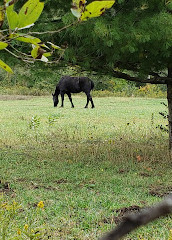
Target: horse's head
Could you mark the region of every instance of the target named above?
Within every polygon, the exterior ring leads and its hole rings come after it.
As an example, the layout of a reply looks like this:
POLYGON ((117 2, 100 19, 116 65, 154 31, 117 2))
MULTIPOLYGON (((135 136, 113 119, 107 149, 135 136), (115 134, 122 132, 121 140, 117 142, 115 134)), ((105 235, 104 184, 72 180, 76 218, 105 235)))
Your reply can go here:
POLYGON ((51 95, 53 96, 54 107, 57 107, 59 100, 58 99, 58 95, 56 95, 55 93, 51 95))

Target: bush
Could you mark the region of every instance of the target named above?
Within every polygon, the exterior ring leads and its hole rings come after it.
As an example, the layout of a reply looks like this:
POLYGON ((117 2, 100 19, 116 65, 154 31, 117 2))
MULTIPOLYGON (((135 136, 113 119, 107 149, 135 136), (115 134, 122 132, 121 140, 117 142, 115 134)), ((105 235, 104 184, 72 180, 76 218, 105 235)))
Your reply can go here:
POLYGON ((141 87, 138 89, 137 90, 135 94, 135 96, 143 97, 145 96, 155 98, 166 98, 166 91, 162 91, 161 88, 161 86, 157 85, 149 84, 144 85, 146 86, 141 87))

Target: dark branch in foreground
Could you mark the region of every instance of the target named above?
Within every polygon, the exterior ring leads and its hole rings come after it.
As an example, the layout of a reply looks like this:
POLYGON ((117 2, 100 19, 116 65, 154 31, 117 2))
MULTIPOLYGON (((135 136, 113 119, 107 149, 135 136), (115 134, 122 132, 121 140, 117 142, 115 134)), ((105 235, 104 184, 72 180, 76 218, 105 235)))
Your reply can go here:
POLYGON ((129 75, 129 74, 124 73, 117 71, 115 71, 113 72, 115 77, 120 78, 131 81, 146 83, 157 84, 167 84, 168 82, 172 82, 172 78, 168 77, 164 77, 160 76, 156 73, 151 73, 150 75, 154 76, 153 77, 145 79, 142 79, 138 77, 134 77, 129 75))
POLYGON ((125 235, 129 233, 140 226, 145 225, 150 222, 160 217, 165 216, 171 213, 172 213, 172 193, 166 197, 162 202, 156 205, 142 211, 142 212, 135 214, 131 214, 125 217, 125 218, 121 224, 103 237, 99 240, 118 240, 122 238, 125 235))

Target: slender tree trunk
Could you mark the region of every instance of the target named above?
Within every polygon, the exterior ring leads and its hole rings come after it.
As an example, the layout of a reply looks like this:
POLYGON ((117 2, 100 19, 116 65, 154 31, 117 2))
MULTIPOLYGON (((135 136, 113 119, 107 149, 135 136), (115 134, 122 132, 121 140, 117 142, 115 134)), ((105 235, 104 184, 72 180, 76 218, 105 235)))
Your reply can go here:
MULTIPOLYGON (((167 92, 168 108, 168 115, 169 131, 169 147, 171 158, 172 156, 172 82, 168 82, 167 85, 167 92)), ((168 71, 168 77, 172 77, 172 68, 169 68, 168 71)))

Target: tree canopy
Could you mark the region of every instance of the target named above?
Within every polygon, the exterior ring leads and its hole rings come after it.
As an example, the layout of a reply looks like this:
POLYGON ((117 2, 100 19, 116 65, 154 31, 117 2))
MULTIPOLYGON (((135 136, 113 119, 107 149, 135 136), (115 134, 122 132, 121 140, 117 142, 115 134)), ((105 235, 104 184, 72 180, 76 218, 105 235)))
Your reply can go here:
MULTIPOLYGON (((111 9, 108 10, 103 17, 92 19, 87 22, 72 27, 71 29, 67 29, 65 36, 59 36, 67 42, 68 46, 67 50, 65 52, 64 59, 68 62, 79 65, 86 69, 103 72, 106 74, 132 81, 167 85, 167 94, 169 113, 168 117, 169 123, 169 146, 172 151, 172 2, 168 0, 142 0, 138 1, 134 0, 117 0, 111 9)), ((67 14, 63 17, 63 21, 71 21, 71 16, 67 14)))
POLYGON ((115 74, 115 71, 131 71, 140 78, 152 74, 154 76, 161 72, 167 71, 171 64, 172 60, 172 5, 171 1, 157 0, 153 0, 147 1, 143 0, 139 1, 131 0, 133 1, 118 0, 108 12, 103 17, 93 19, 67 30, 68 33, 65 38, 69 45, 65 55, 66 60, 70 60, 74 63, 79 64, 85 68, 99 71, 103 69, 106 74, 115 74))

